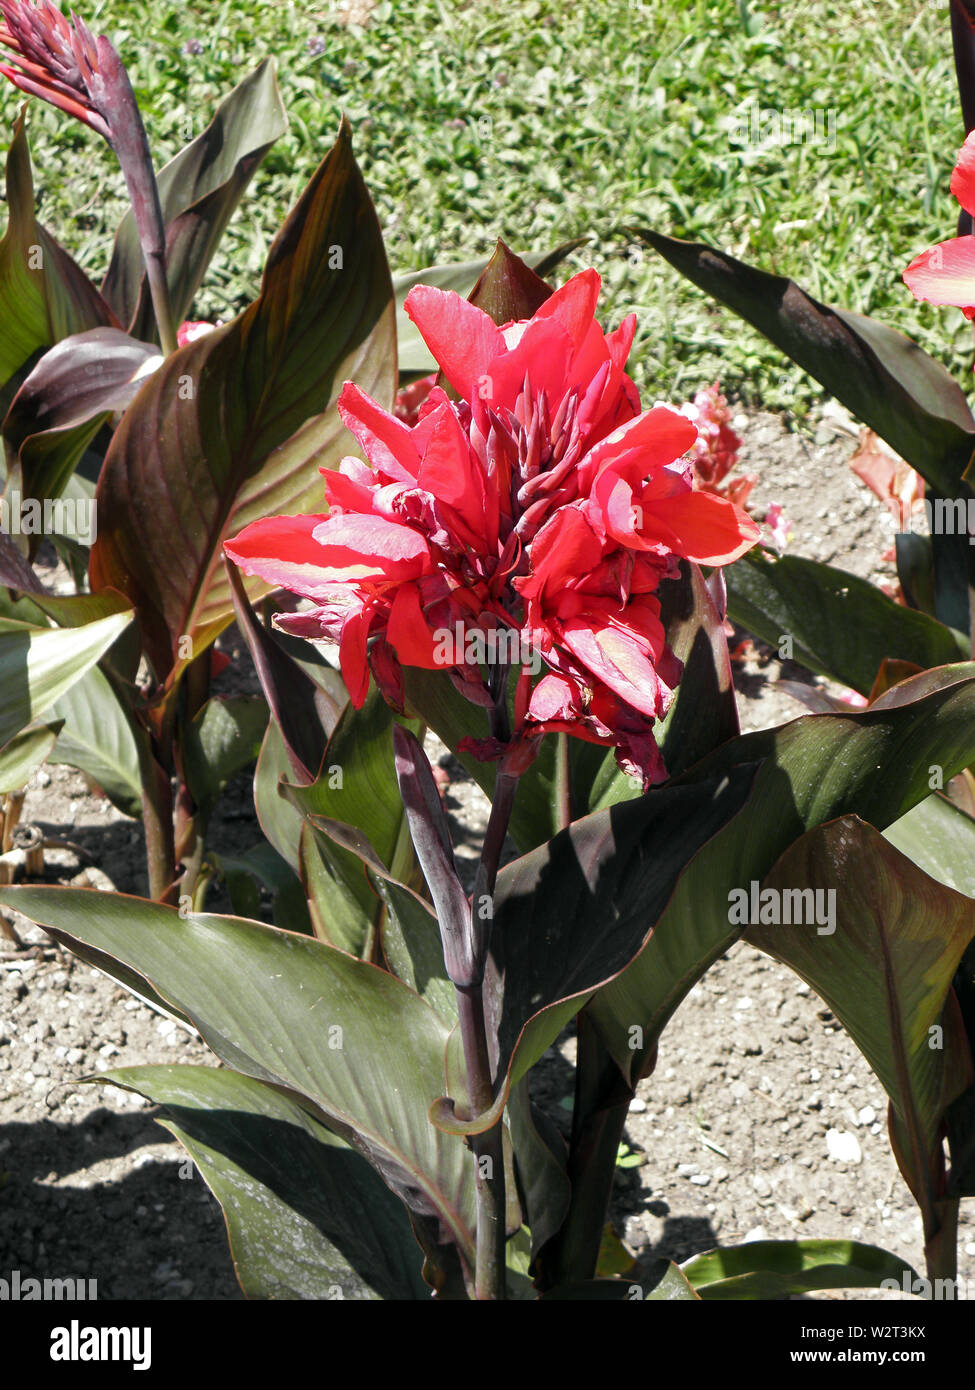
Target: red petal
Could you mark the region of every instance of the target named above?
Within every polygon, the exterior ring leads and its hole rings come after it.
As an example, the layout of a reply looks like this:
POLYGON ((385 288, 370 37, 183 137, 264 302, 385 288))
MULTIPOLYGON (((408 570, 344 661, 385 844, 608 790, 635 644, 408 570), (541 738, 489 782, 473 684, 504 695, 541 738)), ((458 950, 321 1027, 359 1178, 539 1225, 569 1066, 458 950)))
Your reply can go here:
POLYGON ((576 508, 567 506, 558 510, 541 529, 530 547, 531 571, 527 578, 515 580, 515 586, 525 599, 529 599, 556 591, 571 579, 587 574, 600 562, 603 546, 583 513, 576 508))
POLYGON ((419 466, 419 458, 409 427, 388 412, 351 382, 346 382, 338 402, 339 413, 343 421, 358 440, 373 469, 381 469, 400 481, 413 481, 419 466))
POLYGON ((245 573, 257 576, 272 584, 309 597, 325 597, 328 583, 322 573, 322 546, 313 539, 313 531, 326 519, 319 515, 306 516, 282 516, 263 519, 248 526, 236 537, 224 543, 224 550, 245 573))
POLYGON ((413 321, 450 384, 461 397, 470 401, 477 390, 479 379, 487 373, 492 361, 505 350, 504 338, 499 328, 488 315, 456 294, 420 284, 408 293, 404 306, 407 315, 413 321))
POLYGON ((534 322, 551 319, 559 323, 569 335, 574 356, 586 341, 594 322, 595 311, 602 279, 594 269, 587 269, 573 277, 551 295, 534 314, 534 322))
POLYGON ((903 279, 915 297, 940 305, 950 305, 960 307, 968 318, 975 317, 975 236, 963 236, 940 244, 923 251, 903 273, 903 279))
POLYGON ((975 217, 975 130, 966 139, 959 154, 957 163, 951 177, 950 190, 965 210, 975 217))
POLYGON ((685 416, 660 405, 627 422, 607 436, 591 450, 580 465, 580 486, 587 490, 608 467, 624 475, 633 483, 640 482, 658 469, 675 461, 696 443, 699 431, 685 416))
POLYGON ((645 516, 641 534, 645 541, 662 540, 677 554, 699 564, 720 565, 731 563, 751 548, 760 538, 760 528, 748 515, 721 497, 699 490, 659 500, 645 516))
POLYGON ((436 420, 417 477, 417 485, 434 496, 438 501, 453 509, 470 529, 466 538, 467 544, 484 545, 484 490, 478 479, 467 436, 462 429, 453 406, 447 403, 436 420))
POLYGON ((434 654, 437 647, 421 607, 416 586, 412 584, 405 584, 397 591, 387 624, 386 637, 402 665, 430 669, 441 669, 441 663, 436 660, 434 654))

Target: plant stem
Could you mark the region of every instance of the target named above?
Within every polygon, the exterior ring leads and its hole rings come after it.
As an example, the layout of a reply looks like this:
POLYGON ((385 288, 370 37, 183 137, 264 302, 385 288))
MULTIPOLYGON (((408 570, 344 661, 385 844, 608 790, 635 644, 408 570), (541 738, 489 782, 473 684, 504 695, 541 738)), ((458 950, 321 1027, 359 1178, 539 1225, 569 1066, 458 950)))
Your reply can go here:
POLYGON ((960 1201, 956 1198, 944 1198, 936 1201, 933 1213, 923 1209, 926 1274, 934 1289, 936 1281, 957 1281, 957 1230, 960 1201))
POLYGON ((559 829, 566 829, 573 821, 570 754, 568 734, 559 732, 556 736, 556 783, 559 812, 559 829))
POLYGON ((118 158, 126 183, 144 257, 148 283, 162 351, 167 356, 177 348, 176 328, 166 270, 166 239, 161 202, 145 128, 127 73, 117 54, 109 48, 102 55, 106 91, 100 105, 107 117, 111 133, 111 144, 118 158))
MULTIPOLYGON (((476 875, 471 904, 471 929, 474 957, 473 984, 457 990, 458 1012, 472 1118, 490 1110, 494 1102, 494 1081, 489 1041, 489 1021, 483 983, 490 956, 496 878, 511 815, 518 779, 499 770, 495 783, 491 811, 476 875)), ((476 1244, 475 1298, 479 1300, 502 1300, 505 1296, 506 1199, 503 1142, 503 1116, 494 1125, 470 1140, 476 1167, 477 1235, 476 1244)), ((491 673, 495 703, 491 713, 491 733, 503 743, 510 740, 507 700, 508 669, 505 665, 491 673)))
POLYGON ((172 789, 169 776, 156 760, 145 738, 146 749, 140 748, 143 808, 150 897, 157 901, 168 902, 175 890, 176 862, 174 838, 172 789))
MULTIPOLYGON (((476 1204, 477 1212, 475 1298, 479 1300, 503 1300, 505 1295, 505 1253, 506 1219, 505 1180, 500 1119, 492 1128, 472 1137, 471 1145, 475 1161, 476 1204)), ((479 985, 457 990, 459 1021, 464 1048, 467 1079, 472 1117, 492 1108, 493 1090, 485 1021, 483 989, 479 985)))

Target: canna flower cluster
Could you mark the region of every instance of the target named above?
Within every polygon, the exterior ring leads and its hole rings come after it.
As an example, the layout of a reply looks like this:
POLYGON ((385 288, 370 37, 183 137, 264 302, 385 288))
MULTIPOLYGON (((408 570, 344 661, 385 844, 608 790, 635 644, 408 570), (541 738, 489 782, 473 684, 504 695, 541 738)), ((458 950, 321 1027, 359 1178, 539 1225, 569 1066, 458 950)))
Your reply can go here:
POLYGON ((342 671, 354 705, 363 704, 371 671, 388 701, 403 708, 402 666, 449 669, 455 684, 476 704, 495 705, 498 687, 486 681, 477 643, 444 641, 453 633, 483 638, 482 650, 501 650, 518 672, 512 737, 467 742, 482 758, 501 758, 513 774, 529 765, 545 732, 562 732, 615 748, 619 765, 648 785, 666 775, 651 730, 670 704, 681 666, 666 646, 658 593, 662 581, 676 574, 678 557, 709 565, 729 564, 760 539, 756 524, 728 499, 694 487, 692 464, 681 457, 696 444, 698 428, 679 413, 661 405, 641 414, 638 392, 624 369, 636 326, 633 315, 608 335, 594 319, 601 279, 592 269, 573 277, 529 319, 500 326, 458 295, 418 285, 405 304, 457 399, 434 385, 410 423, 386 411, 348 382, 338 408, 369 462, 350 457, 324 476, 328 515, 267 518, 249 526, 225 548, 242 570, 312 601, 308 610, 276 617, 278 627, 304 638, 337 640, 342 671))

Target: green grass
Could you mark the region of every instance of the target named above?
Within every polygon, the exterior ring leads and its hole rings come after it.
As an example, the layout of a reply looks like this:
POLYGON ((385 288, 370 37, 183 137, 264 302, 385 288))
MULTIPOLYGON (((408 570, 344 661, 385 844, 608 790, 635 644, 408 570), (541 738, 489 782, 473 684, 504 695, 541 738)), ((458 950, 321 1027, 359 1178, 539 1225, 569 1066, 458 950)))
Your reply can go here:
MULTIPOLYGON (((885 0, 808 0, 800 6, 725 0, 508 0, 503 4, 386 0, 365 29, 346 27, 329 4, 198 0, 193 8, 173 0, 76 0, 94 28, 112 35, 130 68, 159 163, 202 128, 220 95, 265 54, 274 52, 292 125, 255 180, 196 308, 200 316, 228 316, 255 292, 268 240, 330 143, 343 109, 353 122, 357 152, 382 220, 394 270, 485 254, 498 234, 518 249, 543 249, 582 233, 592 238, 569 265, 595 264, 604 277, 607 322, 635 308, 641 325, 631 361, 638 384, 652 398, 684 397, 715 376, 745 399, 802 413, 817 394, 770 346, 626 238, 627 224, 702 238, 795 279, 824 300, 878 316, 912 334, 969 383, 973 340, 960 312, 917 305, 901 283, 901 270, 924 246, 953 234, 957 209, 947 182, 963 134, 953 76, 946 5, 885 0), (835 141, 754 148, 731 141, 728 124, 752 105, 758 110, 833 112, 835 141), (204 45, 199 56, 184 51, 189 39, 204 45)), ((106 265, 112 230, 124 207, 120 176, 96 136, 33 101, 30 126, 44 220, 96 277, 106 265)), ((20 98, 6 83, 0 97, 0 130, 8 130, 20 98)))

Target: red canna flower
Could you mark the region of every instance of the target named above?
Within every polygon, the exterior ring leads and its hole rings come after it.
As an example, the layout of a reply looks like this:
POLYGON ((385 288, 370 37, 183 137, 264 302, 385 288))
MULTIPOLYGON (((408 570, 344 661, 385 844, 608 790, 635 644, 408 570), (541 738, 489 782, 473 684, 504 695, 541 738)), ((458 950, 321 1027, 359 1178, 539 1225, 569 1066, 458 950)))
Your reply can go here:
POLYGON ((640 414, 639 395, 623 369, 636 326, 631 315, 617 331, 605 335, 594 318, 600 280, 592 270, 576 275, 529 319, 498 327, 487 314, 454 294, 423 286, 412 289, 405 305, 460 401, 433 387, 411 428, 347 382, 338 406, 369 462, 347 457, 336 472, 325 471, 328 516, 273 517, 250 525, 224 548, 242 570, 311 599, 311 610, 276 617, 280 628, 307 638, 338 640, 341 667, 354 705, 365 700, 370 669, 389 700, 402 704, 398 665, 448 669, 459 688, 477 704, 494 703, 481 672, 484 664, 519 667, 513 741, 467 744, 479 757, 504 757, 510 771, 528 765, 544 732, 563 731, 616 749, 619 764, 648 783, 666 776, 651 730, 668 707, 681 668, 666 646, 657 590, 681 557, 711 565, 730 563, 760 539, 757 525, 729 500, 694 488, 691 465, 680 458, 697 440, 696 426, 665 406, 640 414))
MULTIPOLYGON (((951 305, 961 308, 967 318, 975 319, 975 236, 967 235, 954 238, 923 251, 903 273, 903 279, 915 297, 939 305, 951 305)), ((964 141, 950 184, 951 191, 966 212, 975 217, 975 130, 964 141)))

